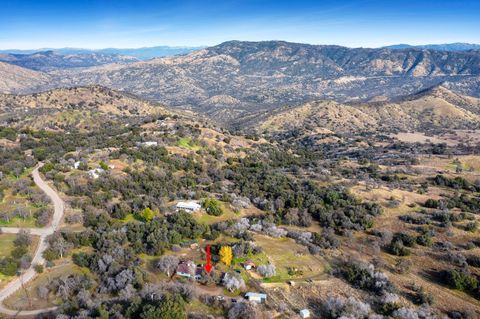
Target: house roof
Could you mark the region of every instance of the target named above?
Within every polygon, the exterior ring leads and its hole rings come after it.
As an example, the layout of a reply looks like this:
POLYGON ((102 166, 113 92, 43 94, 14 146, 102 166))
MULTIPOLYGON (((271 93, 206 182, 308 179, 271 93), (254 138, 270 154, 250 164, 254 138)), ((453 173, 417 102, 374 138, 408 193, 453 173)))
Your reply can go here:
POLYGON ((177 208, 197 209, 201 207, 202 206, 197 203, 193 202, 178 202, 176 205, 177 208))
POLYGON ((194 269, 195 265, 192 261, 185 261, 187 262, 182 262, 177 266, 176 271, 178 273, 191 273, 192 269, 194 269))
POLYGON ((253 261, 249 260, 248 259, 245 263, 244 261, 244 266, 248 265, 255 266, 255 263, 253 261))

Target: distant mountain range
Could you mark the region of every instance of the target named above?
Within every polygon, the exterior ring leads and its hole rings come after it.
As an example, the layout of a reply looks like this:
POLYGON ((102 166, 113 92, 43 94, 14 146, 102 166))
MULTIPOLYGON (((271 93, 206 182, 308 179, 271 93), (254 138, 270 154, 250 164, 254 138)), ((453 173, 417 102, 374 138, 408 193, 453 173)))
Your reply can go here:
POLYGON ((334 100, 340 103, 376 100, 389 100, 413 94, 439 84, 456 93, 480 97, 480 51, 445 51, 410 48, 399 50, 382 48, 374 49, 292 43, 279 41, 250 42, 231 41, 180 56, 164 57, 132 63, 99 65, 87 68, 58 68, 52 71, 36 71, 32 68, 22 68, 6 63, 0 64, 0 90, 7 93, 31 93, 61 87, 100 85, 129 93, 179 109, 188 109, 205 114, 216 120, 235 126, 261 114, 311 101, 334 100), (15 74, 23 74, 21 82, 15 74))
POLYGON ((52 51, 58 54, 68 55, 91 54, 95 53, 98 54, 113 54, 134 57, 141 60, 145 60, 158 57, 170 56, 182 54, 187 54, 205 47, 181 47, 159 46, 154 47, 134 48, 127 48, 123 49, 119 48, 109 48, 94 50, 78 48, 60 48, 56 49, 52 48, 48 48, 33 50, 0 50, 0 54, 31 54, 44 51, 52 51))
POLYGON ((81 68, 97 66, 114 63, 122 64, 140 61, 137 58, 123 55, 108 53, 82 53, 76 54, 72 53, 66 54, 62 54, 52 51, 43 51, 30 54, 0 54, 0 62, 3 62, 12 64, 37 71, 51 71, 59 69, 81 68))
POLYGON ((394 49, 407 49, 409 48, 428 49, 444 51, 457 51, 480 50, 480 44, 460 43, 451 43, 447 44, 437 44, 415 45, 401 44, 386 46, 383 48, 394 49))

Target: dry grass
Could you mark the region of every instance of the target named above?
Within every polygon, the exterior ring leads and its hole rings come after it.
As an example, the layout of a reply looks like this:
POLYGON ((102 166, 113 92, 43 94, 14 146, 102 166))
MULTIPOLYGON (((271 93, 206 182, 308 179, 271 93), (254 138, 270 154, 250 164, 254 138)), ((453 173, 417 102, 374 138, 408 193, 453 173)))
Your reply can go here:
POLYGON ((269 281, 273 282, 284 281, 295 278, 309 278, 324 274, 326 262, 321 258, 310 254, 307 248, 298 244, 294 240, 287 238, 273 238, 261 235, 255 235, 254 237, 257 244, 263 248, 263 251, 270 263, 275 264, 277 275, 269 281), (304 273, 296 276, 291 276, 287 273, 289 267, 295 268, 299 271, 304 273))

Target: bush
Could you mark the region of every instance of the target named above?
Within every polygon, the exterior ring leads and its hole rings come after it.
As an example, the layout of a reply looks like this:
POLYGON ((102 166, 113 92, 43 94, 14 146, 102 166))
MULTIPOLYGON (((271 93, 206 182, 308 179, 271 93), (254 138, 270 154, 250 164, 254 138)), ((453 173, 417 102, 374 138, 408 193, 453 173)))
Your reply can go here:
POLYGON ((471 255, 469 256, 468 256, 466 260, 469 266, 475 267, 480 268, 480 256, 471 255))
POLYGON ((34 270, 38 273, 43 273, 44 269, 43 265, 39 264, 35 264, 33 268, 34 268, 34 270))
POLYGON ((414 236, 404 233, 396 233, 393 240, 396 241, 400 241, 402 242, 404 246, 410 247, 414 247, 416 242, 416 238, 414 236))
POLYGON ((406 248, 401 240, 393 240, 391 244, 389 246, 388 251, 392 254, 398 256, 409 256, 411 252, 410 251, 408 248, 406 248))
POLYGON ((432 244, 432 237, 430 234, 426 233, 418 236, 417 235, 416 242, 418 244, 424 246, 431 246, 432 244))
POLYGON ((207 214, 215 216, 219 216, 223 214, 224 213, 220 206, 220 204, 218 200, 212 198, 208 198, 203 201, 202 205, 207 213, 207 214))
POLYGON ((415 293, 413 297, 413 302, 418 305, 429 304, 427 305, 432 305, 434 300, 434 298, 432 294, 426 292, 423 287, 414 286, 413 289, 415 293))
POLYGON ((427 200, 424 204, 423 206, 427 208, 439 208, 439 201, 437 200, 431 199, 427 199, 427 200))
POLYGON ((444 273, 444 277, 447 283, 451 288, 463 291, 474 291, 478 286, 478 281, 476 277, 467 273, 461 271, 455 270, 446 270, 444 273))
POLYGON ((14 276, 17 272, 17 261, 14 259, 10 257, 5 257, 1 259, 0 260, 0 273, 1 273, 7 276, 14 276))

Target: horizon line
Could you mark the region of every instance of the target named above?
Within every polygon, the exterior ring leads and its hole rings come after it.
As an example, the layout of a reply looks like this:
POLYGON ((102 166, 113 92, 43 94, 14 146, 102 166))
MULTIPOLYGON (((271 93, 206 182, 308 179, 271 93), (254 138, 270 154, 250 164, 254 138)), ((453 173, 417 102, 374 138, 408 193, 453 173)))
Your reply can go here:
POLYGON ((183 49, 200 49, 217 46, 229 42, 280 42, 326 46, 337 46, 349 48, 371 48, 373 49, 384 48, 392 46, 399 46, 403 45, 413 47, 413 48, 421 46, 432 46, 453 45, 457 44, 462 45, 476 45, 480 46, 480 43, 466 42, 456 42, 434 43, 419 44, 401 43, 392 43, 374 47, 368 46, 352 46, 336 44, 300 42, 298 42, 283 40, 273 40, 261 40, 257 41, 245 40, 229 40, 211 45, 196 45, 192 46, 184 45, 179 46, 177 45, 173 46, 166 44, 162 44, 149 46, 131 47, 112 47, 114 46, 97 48, 79 47, 71 46, 51 47, 29 48, 24 49, 12 48, 0 48, 0 51, 34 51, 39 52, 44 51, 67 50, 67 49, 74 50, 101 51, 99 50, 136 50, 156 48, 183 49))

